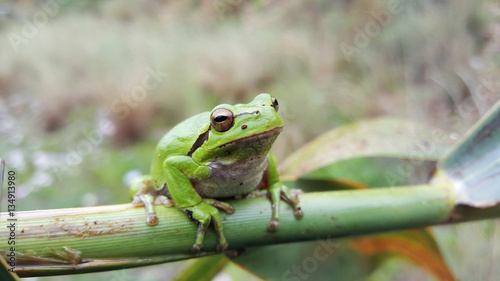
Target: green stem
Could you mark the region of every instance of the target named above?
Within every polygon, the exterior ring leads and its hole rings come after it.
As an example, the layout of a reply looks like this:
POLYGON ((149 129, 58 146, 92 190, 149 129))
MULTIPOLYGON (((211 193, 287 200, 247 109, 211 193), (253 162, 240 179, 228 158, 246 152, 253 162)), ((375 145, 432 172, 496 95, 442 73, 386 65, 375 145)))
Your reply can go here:
MULTIPOLYGON (((18 212, 16 216, 15 229, 16 272, 22 277, 33 276, 82 273, 152 264, 207 255, 214 252, 206 252, 196 255, 191 252, 198 227, 176 208, 156 207, 160 221, 157 226, 146 225, 144 208, 122 205, 18 212), (71 263, 60 263, 61 259, 71 263)), ((327 238, 352 236, 389 231, 423 227, 448 222, 455 206, 454 195, 450 189, 427 185, 419 186, 362 190, 306 193, 299 196, 304 216, 300 221, 295 220, 292 211, 283 203, 280 212, 280 229, 276 234, 265 231, 271 216, 271 207, 267 198, 257 198, 227 201, 237 209, 233 215, 222 214, 224 229, 230 249, 327 238)), ((0 250, 4 255, 9 253, 11 247, 6 243, 10 233, 6 213, 2 213, 0 224, 0 250)), ((212 226, 205 236, 205 251, 214 251, 217 242, 212 226)))

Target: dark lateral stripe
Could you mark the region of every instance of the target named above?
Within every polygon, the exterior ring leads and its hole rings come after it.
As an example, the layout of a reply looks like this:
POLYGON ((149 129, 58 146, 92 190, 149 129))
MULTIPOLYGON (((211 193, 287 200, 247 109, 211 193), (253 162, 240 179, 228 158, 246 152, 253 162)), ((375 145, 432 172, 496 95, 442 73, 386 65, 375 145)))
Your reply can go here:
POLYGON ((197 139, 194 143, 187 155, 187 156, 191 157, 194 152, 195 151, 206 141, 208 140, 209 133, 211 126, 209 126, 208 130, 205 132, 199 135, 199 136, 197 139))

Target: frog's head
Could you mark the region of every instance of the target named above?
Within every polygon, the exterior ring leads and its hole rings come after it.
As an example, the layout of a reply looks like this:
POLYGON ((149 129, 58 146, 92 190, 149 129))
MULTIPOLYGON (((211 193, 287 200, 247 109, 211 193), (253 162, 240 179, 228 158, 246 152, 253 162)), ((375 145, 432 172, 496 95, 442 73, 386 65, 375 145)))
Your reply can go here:
POLYGON ((251 102, 247 104, 240 104, 232 105, 224 104, 216 106, 213 110, 210 116, 210 128, 207 135, 208 139, 203 143, 202 147, 208 157, 208 153, 213 157, 244 157, 267 154, 271 146, 283 128, 284 123, 282 119, 278 114, 278 101, 268 94, 260 94, 251 102))

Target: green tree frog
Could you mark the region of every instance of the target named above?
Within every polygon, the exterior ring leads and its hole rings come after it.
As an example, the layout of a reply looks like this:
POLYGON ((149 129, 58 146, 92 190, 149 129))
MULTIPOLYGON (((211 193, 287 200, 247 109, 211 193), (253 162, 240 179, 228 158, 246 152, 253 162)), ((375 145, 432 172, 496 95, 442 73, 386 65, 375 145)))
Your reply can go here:
POLYGON ((218 242, 217 251, 224 251, 228 245, 223 233, 223 227, 218 208, 222 209, 229 214, 234 213, 234 208, 227 203, 214 199, 229 198, 249 194, 259 189, 266 189, 271 202, 272 216, 267 230, 274 232, 279 229, 279 218, 278 214, 280 198, 292 207, 296 219, 301 219, 303 213, 298 205, 299 201, 279 179, 275 159, 269 152, 272 145, 283 128, 284 122, 278 114, 278 101, 267 94, 259 94, 251 103, 234 105, 224 104, 218 105, 211 111, 194 116, 177 125, 162 138, 156 148, 151 165, 151 174, 139 177, 131 183, 130 192, 133 205, 144 206, 146 210, 146 222, 150 225, 156 225, 159 220, 154 211, 154 204, 162 204, 169 207, 174 204, 190 218, 197 221, 199 225, 193 247, 193 251, 199 251, 203 246, 204 234, 212 221, 216 231, 218 242))

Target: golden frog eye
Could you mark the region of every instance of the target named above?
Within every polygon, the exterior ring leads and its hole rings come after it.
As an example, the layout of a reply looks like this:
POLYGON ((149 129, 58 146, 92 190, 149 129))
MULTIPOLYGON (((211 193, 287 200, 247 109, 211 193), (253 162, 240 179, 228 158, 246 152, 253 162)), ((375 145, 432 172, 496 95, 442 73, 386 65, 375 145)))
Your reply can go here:
POLYGON ((275 112, 278 112, 279 106, 278 100, 273 97, 272 98, 272 104, 273 108, 277 111, 275 112))
POLYGON ((234 122, 234 118, 233 113, 229 110, 221 108, 214 111, 211 116, 211 123, 214 129, 219 132, 224 132, 228 130, 232 127, 234 122))

